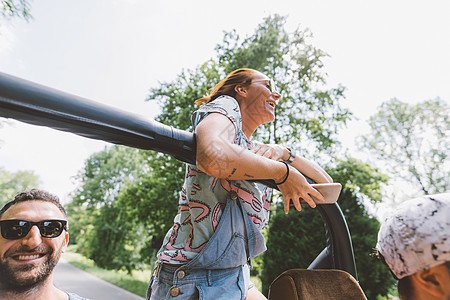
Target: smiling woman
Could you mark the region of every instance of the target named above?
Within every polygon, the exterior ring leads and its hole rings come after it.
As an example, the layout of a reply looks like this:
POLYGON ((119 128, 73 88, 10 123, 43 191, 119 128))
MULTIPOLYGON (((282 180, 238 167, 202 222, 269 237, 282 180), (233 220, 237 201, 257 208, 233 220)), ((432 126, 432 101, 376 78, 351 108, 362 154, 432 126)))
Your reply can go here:
POLYGON ((274 82, 263 73, 250 69, 239 69, 232 72, 223 80, 211 89, 212 93, 196 101, 197 104, 205 103, 191 116, 197 140, 196 164, 187 164, 185 181, 180 193, 179 210, 158 254, 158 265, 149 287, 147 299, 166 299, 167 295, 176 296, 182 295, 182 299, 195 298, 201 294, 204 299, 266 299, 250 281, 251 259, 266 250, 264 238, 260 232, 268 224, 272 189, 251 181, 253 179, 270 179, 276 182, 285 199, 285 210, 289 212, 289 204, 291 200, 297 210, 301 210, 300 199, 304 199, 310 206, 315 207, 312 195, 323 201, 322 195, 310 185, 302 173, 319 183, 332 181, 326 172, 315 164, 293 154, 289 149, 279 145, 260 145, 256 148, 250 139, 258 126, 274 120, 276 104, 282 96, 277 92, 274 82))

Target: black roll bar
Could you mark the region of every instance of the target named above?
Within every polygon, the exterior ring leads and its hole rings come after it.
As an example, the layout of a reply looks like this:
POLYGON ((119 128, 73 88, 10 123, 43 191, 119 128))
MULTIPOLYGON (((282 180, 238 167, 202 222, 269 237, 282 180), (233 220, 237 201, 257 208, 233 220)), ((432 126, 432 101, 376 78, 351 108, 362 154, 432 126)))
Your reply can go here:
POLYGON ((153 150, 169 154, 182 161, 195 164, 195 141, 191 133, 168 126, 155 121, 70 94, 25 80, 0 72, 0 117, 12 118, 30 124, 49 127, 59 130, 73 133, 85 137, 146 150, 153 150))
MULTIPOLYGON (((196 146, 194 134, 165 125, 153 120, 124 111, 54 89, 0 72, 0 117, 11 118, 34 125, 49 127, 59 130, 69 132, 89 138, 146 150, 153 150, 171 155, 181 161, 188 163, 195 164, 196 146)), ((327 268, 345 270, 357 279, 357 274, 350 234, 344 217, 338 203, 318 205, 318 210, 322 217, 325 225, 327 240, 325 248, 310 265, 308 269, 327 268)), ((277 188, 273 181, 260 181, 265 184, 277 188)))

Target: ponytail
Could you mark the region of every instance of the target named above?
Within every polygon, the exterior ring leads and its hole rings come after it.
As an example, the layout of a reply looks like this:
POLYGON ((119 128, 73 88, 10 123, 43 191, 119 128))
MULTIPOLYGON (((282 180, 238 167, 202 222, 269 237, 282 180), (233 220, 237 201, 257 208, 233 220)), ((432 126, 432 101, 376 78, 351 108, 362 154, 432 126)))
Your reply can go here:
POLYGON ((210 89, 211 92, 199 99, 195 100, 195 104, 199 105, 208 103, 223 95, 227 95, 233 97, 236 95, 235 86, 239 84, 242 85, 249 85, 251 82, 255 73, 258 73, 258 71, 252 69, 246 68, 242 68, 233 71, 224 79, 218 83, 210 89))

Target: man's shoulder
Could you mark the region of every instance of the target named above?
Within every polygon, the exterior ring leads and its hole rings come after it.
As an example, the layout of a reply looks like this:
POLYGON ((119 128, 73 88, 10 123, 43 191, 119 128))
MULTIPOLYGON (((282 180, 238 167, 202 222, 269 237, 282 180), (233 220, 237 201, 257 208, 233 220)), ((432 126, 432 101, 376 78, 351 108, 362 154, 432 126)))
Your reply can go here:
POLYGON ((88 298, 82 297, 74 293, 67 293, 69 296, 69 300, 89 300, 88 298))

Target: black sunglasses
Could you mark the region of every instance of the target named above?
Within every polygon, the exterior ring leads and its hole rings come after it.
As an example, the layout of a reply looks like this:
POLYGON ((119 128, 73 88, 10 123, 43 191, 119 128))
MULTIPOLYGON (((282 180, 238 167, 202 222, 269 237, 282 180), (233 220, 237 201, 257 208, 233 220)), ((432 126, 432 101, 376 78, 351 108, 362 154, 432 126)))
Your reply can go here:
POLYGON ((20 239, 26 236, 35 224, 38 228, 42 237, 49 238, 55 238, 61 235, 62 231, 65 230, 67 231, 67 221, 54 219, 50 220, 44 220, 37 222, 30 221, 26 220, 12 219, 14 220, 1 220, 0 223, 1 233, 2 237, 9 240, 13 240, 20 239))

